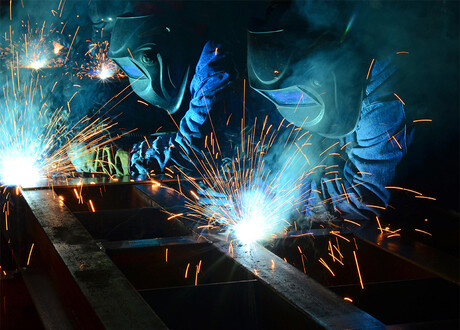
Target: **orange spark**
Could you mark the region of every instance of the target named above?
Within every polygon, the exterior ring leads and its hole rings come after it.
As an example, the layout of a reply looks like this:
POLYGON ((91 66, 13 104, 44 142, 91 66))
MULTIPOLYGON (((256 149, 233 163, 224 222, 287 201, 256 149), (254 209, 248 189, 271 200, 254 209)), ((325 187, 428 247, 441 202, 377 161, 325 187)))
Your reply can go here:
POLYGON ((361 226, 359 223, 352 221, 348 219, 342 219, 346 222, 348 222, 353 224, 357 226, 361 226))
POLYGON ((345 144, 339 149, 342 150, 346 147, 346 146, 350 144, 352 142, 349 142, 345 144))
POLYGON ((348 242, 350 242, 350 240, 341 235, 336 231, 330 231, 330 233, 348 242))
POLYGON ((335 276, 335 275, 331 269, 327 264, 321 257, 319 260, 319 262, 329 270, 329 273, 330 271, 332 275, 335 276))
POLYGON ((379 209, 386 210, 386 208, 381 206, 368 204, 367 206, 366 204, 366 207, 375 208, 379 209))
POLYGON ((397 144, 400 149, 402 150, 402 148, 398 141, 397 140, 393 134, 392 138, 397 144))
POLYGON ((301 254, 301 258, 304 272, 306 275, 306 269, 304 260, 304 256, 305 255, 301 254))
POLYGON ((186 269, 185 273, 185 277, 186 279, 188 275, 188 271, 189 269, 190 263, 188 263, 186 269))
POLYGON ((415 198, 419 198, 433 200, 435 201, 437 199, 433 197, 423 196, 415 196, 415 198))
POLYGON ((415 231, 420 232, 426 234, 430 236, 432 236, 432 234, 425 231, 419 229, 415 229, 415 231))
POLYGON ((421 196, 422 194, 423 196, 423 194, 414 190, 409 189, 395 186, 387 186, 384 188, 389 189, 395 189, 411 192, 421 196))
POLYGON ((351 302, 353 302, 353 300, 352 299, 348 297, 344 297, 344 300, 351 302))
POLYGON ((383 230, 380 223, 379 219, 376 215, 377 224, 378 222, 378 227, 380 231, 381 234, 383 234, 383 230))
POLYGON ((137 100, 137 102, 142 104, 146 106, 148 106, 150 105, 146 102, 141 100, 137 100))
POLYGON ((367 75, 366 80, 368 80, 371 70, 375 61, 375 59, 372 59, 369 69, 367 75))
POLYGON ((197 200, 201 199, 199 197, 194 191, 190 190, 190 192, 196 200, 197 200))
POLYGON ((357 258, 356 253, 357 252, 353 251, 354 256, 357 268, 359 278, 360 282, 361 288, 364 289, 363 283, 359 267, 357 258))
POLYGON ((275 268, 275 263, 273 259, 271 259, 271 269, 274 270, 275 268))
POLYGON ((29 266, 31 255, 34 247, 34 243, 32 243, 29 254, 27 262, 27 266, 29 266))
POLYGON ((340 143, 339 141, 335 143, 322 152, 320 155, 321 156, 330 149, 336 145, 340 143))
POLYGON ((342 182, 341 184, 342 188, 344 192, 344 194, 348 203, 349 205, 350 203, 348 196, 348 195, 344 186, 342 182))
POLYGON ((432 122, 432 119, 420 119, 416 120, 413 120, 413 123, 422 122, 432 122))
POLYGON ((180 214, 176 214, 171 216, 166 219, 169 220, 170 220, 174 218, 179 217, 183 215, 183 213, 178 213, 180 214))
POLYGON ((165 262, 168 262, 168 248, 166 248, 165 253, 165 262))
POLYGON ((93 204, 91 200, 89 200, 89 202, 92 212, 95 212, 95 209, 93 204))
POLYGON ((404 105, 405 105, 404 101, 395 93, 392 94, 394 94, 396 98, 398 98, 399 101, 404 105))
POLYGON ((75 33, 71 43, 68 51, 66 57, 65 62, 67 62, 69 54, 76 36, 80 27, 81 26, 78 26, 75 33))

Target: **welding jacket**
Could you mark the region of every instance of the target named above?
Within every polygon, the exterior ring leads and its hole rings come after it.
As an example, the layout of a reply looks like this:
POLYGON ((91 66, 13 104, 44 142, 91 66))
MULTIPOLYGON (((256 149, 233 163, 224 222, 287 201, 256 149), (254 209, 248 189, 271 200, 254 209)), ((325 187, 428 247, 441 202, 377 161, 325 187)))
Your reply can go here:
POLYGON ((398 79, 397 61, 394 56, 382 61, 375 61, 369 76, 361 109, 361 114, 356 129, 351 133, 342 138, 336 146, 327 151, 331 160, 340 166, 333 168, 328 164, 324 164, 323 174, 316 179, 309 181, 305 189, 308 205, 306 213, 307 217, 327 211, 333 214, 339 214, 340 218, 359 220, 368 219, 379 214, 388 207, 390 193, 385 187, 391 183, 395 175, 395 168, 407 151, 407 134, 404 104, 395 96, 398 79))
POLYGON ((144 141, 135 145, 131 153, 131 175, 147 174, 147 172, 162 173, 167 166, 176 165, 184 171, 199 174, 199 166, 203 151, 214 149, 210 153, 220 152, 219 158, 224 156, 230 152, 233 139, 239 136, 239 123, 236 116, 231 116, 234 111, 242 112, 242 97, 238 95, 235 85, 238 76, 229 45, 208 40, 204 47, 196 67, 195 74, 190 84, 191 99, 188 109, 180 122, 177 133, 163 135, 148 143, 144 141), (209 137, 208 142, 205 136, 209 137))

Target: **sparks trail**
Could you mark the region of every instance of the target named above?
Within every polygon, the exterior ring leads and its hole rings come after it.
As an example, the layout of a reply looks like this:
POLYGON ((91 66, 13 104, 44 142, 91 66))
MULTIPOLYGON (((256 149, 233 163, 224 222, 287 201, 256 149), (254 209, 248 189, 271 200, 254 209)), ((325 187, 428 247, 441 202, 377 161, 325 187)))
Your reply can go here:
MULTIPOLYGON (((178 167, 176 168, 201 196, 199 197, 192 191, 189 197, 185 195, 179 185, 179 192, 187 198, 186 206, 189 212, 180 217, 200 223, 199 228, 208 230, 217 228, 218 232, 235 235, 238 241, 245 243, 285 236, 289 228, 292 214, 295 210, 305 210, 308 203, 303 190, 305 179, 310 175, 314 174, 320 165, 312 166, 309 162, 301 161, 301 165, 295 170, 302 175, 295 176, 290 173, 292 169, 290 164, 297 158, 306 159, 305 148, 310 143, 305 143, 300 146, 296 142, 301 138, 309 140, 311 136, 307 136, 308 132, 301 133, 299 129, 291 125, 291 130, 286 141, 279 136, 279 128, 276 130, 267 123, 267 118, 259 122, 256 118, 251 130, 242 129, 242 142, 236 145, 234 157, 223 159, 221 155, 219 143, 213 132, 205 138, 205 149, 194 160, 190 155, 190 161, 194 163, 200 178, 199 182, 185 173, 178 167), (272 168, 267 158, 270 153, 270 149, 275 145, 290 148, 288 159, 277 169, 272 168)), ((344 196, 348 197, 350 193, 344 192, 344 196)), ((338 143, 334 143, 328 149, 334 147, 338 143)), ((323 160, 330 155, 324 155, 323 160)), ((171 217, 178 216, 171 213, 171 217)))
POLYGON ((109 48, 109 44, 107 40, 103 42, 100 42, 91 44, 88 51, 85 54, 86 62, 80 66, 77 76, 81 79, 84 77, 95 78, 105 81, 111 79, 120 78, 125 76, 119 69, 117 65, 110 59, 107 56, 109 48))
POLYGON ((22 21, 20 29, 16 34, 12 29, 11 24, 9 33, 4 33, 2 38, 7 47, 2 47, 1 57, 5 62, 7 68, 12 72, 18 68, 25 68, 37 70, 60 67, 64 64, 69 49, 65 45, 65 38, 59 30, 51 24, 49 24, 45 21, 42 23, 32 23, 29 21, 22 21))
POLYGON ((32 72, 25 79, 23 73, 20 81, 19 68, 16 69, 17 76, 13 75, 9 77, 5 75, 0 76, 3 88, 0 104, 0 183, 7 185, 32 185, 43 179, 51 178, 57 176, 67 176, 75 170, 71 159, 85 157, 95 149, 112 141, 108 134, 109 130, 116 124, 107 119, 93 119, 85 116, 72 127, 66 126, 68 113, 63 110, 63 106, 52 110, 46 102, 47 96, 42 93, 39 74, 32 72), (84 127, 77 130, 78 125, 84 127))

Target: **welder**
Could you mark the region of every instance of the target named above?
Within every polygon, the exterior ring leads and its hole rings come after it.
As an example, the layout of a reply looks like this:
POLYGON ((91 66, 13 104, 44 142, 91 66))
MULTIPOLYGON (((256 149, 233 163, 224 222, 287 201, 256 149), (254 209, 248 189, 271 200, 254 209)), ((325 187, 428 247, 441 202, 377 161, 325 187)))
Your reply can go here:
MULTIPOLYGON (((334 156, 324 157, 316 173, 305 179, 304 192, 307 203, 306 218, 330 219, 336 217, 363 220, 381 212, 388 205, 390 194, 386 188, 394 178, 396 166, 401 160, 407 149, 404 103, 395 96, 400 76, 397 69, 400 58, 395 54, 374 59, 351 35, 344 38, 346 23, 352 21, 350 16, 342 18, 345 23, 340 31, 335 29, 333 24, 299 24, 300 19, 279 20, 271 26, 263 26, 248 33, 248 71, 250 86, 271 101, 286 121, 320 137, 322 141, 333 141, 324 145, 334 146, 333 140, 339 141, 326 155, 336 152, 334 156)), ((294 172, 296 164, 292 164, 289 169, 294 172)))
MULTIPOLYGON (((128 77, 131 86, 136 94, 160 111, 166 111, 170 116, 179 111, 185 106, 185 113, 179 123, 177 132, 161 135, 153 139, 146 139, 133 146, 130 161, 131 175, 147 176, 152 173, 158 174, 164 171, 165 167, 175 165, 187 172, 193 172, 197 166, 197 157, 205 147, 205 135, 213 133, 213 139, 228 140, 239 135, 239 130, 232 130, 233 125, 229 121, 238 121, 237 116, 232 116, 232 110, 242 112, 242 97, 238 95, 238 89, 242 89, 243 83, 237 86, 238 74, 235 58, 231 54, 234 47, 230 44, 234 41, 227 35, 221 34, 220 37, 209 38, 209 34, 203 31, 209 29, 196 20, 191 13, 176 7, 180 4, 165 2, 135 8, 134 13, 118 17, 113 30, 108 57, 115 61, 128 77)), ((221 148, 224 155, 227 143, 222 143, 221 148)))

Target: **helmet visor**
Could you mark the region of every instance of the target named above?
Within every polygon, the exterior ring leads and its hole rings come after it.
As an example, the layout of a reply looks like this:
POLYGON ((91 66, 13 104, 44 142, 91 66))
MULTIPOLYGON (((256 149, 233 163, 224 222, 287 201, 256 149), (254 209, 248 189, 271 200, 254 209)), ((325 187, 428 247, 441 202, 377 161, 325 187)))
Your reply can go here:
POLYGON ((296 86, 292 86, 287 88, 275 90, 262 90, 261 92, 274 103, 279 106, 316 106, 320 103, 314 96, 301 89, 301 88, 296 86))
POLYGON ((128 58, 116 58, 118 59, 113 59, 113 60, 129 78, 138 79, 142 77, 147 77, 143 71, 132 59, 128 58))

